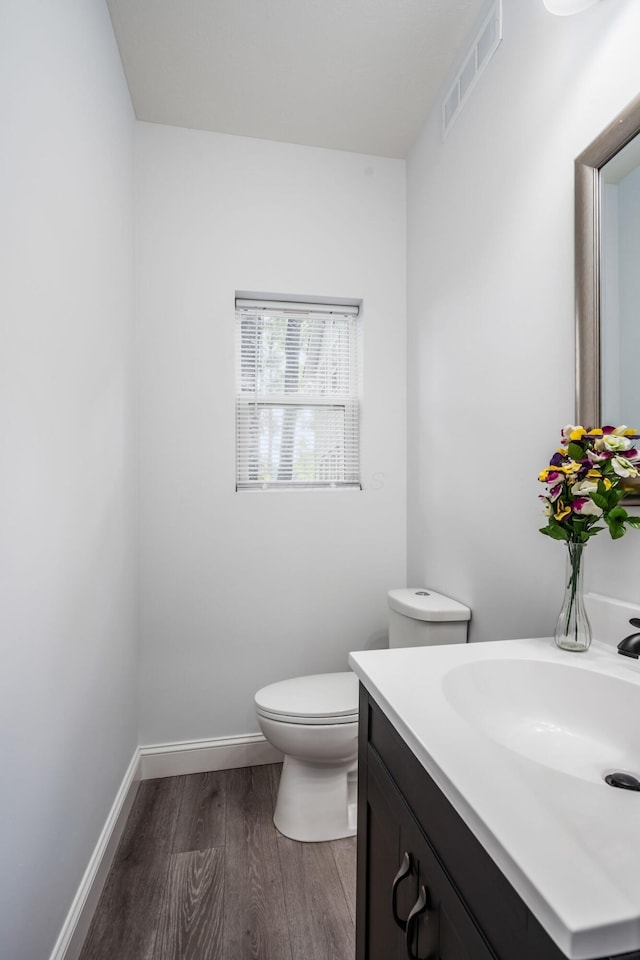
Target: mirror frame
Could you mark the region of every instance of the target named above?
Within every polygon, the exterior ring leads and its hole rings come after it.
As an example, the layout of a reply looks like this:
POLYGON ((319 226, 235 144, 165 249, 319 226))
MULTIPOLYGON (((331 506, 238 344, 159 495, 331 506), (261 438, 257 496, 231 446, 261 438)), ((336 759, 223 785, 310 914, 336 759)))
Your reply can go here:
MULTIPOLYGON (((601 213, 600 172, 602 167, 640 133, 640 95, 637 95, 623 110, 575 160, 575 318, 576 342, 576 423, 588 427, 601 426, 601 365, 600 361, 601 341, 601 213)), ((640 506, 640 480, 628 480, 626 505, 640 506)), ((640 422, 631 426, 640 429, 640 422)))
MULTIPOLYGON (((600 186, 600 169, 640 132, 640 95, 637 95, 605 129, 575 160, 575 303, 576 343, 576 423, 588 427, 601 426, 601 366, 600 362, 601 286, 600 263, 601 229, 600 186)), ((631 425, 640 429, 640 423, 631 425)))

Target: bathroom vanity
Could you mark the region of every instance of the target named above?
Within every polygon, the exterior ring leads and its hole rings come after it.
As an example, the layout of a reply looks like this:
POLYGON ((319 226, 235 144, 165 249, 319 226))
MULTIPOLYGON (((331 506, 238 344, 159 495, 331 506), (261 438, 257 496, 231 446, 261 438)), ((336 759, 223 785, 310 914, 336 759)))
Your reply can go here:
POLYGON ((594 958, 640 960, 640 794, 608 787, 601 778, 606 769, 629 769, 640 740, 634 731, 631 742, 615 744, 616 727, 640 698, 640 666, 598 647, 579 657, 556 651, 549 639, 445 647, 353 653, 349 661, 360 680, 357 960, 585 960, 594 958), (593 698, 602 687, 605 704, 600 709, 593 698))

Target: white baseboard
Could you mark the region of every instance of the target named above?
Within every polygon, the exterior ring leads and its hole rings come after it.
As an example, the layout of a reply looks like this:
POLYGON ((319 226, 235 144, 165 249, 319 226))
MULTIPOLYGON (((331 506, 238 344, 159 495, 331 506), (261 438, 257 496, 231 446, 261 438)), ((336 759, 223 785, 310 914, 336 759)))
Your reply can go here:
POLYGON ((266 740, 261 733, 145 746, 140 748, 141 771, 140 775, 142 780, 171 776, 175 776, 281 762, 284 756, 266 740))
POLYGON ((140 778, 140 750, 136 748, 83 877, 55 946, 49 960, 77 960, 88 931, 90 924, 134 800, 140 778))

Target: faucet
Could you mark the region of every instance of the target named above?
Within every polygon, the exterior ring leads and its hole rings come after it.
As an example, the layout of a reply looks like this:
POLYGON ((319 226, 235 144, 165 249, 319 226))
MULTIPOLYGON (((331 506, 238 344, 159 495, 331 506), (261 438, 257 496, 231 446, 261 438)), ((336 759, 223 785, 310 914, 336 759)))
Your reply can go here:
MULTIPOLYGON (((640 658, 640 632, 636 632, 626 637, 618 644, 617 648, 619 654, 636 659, 640 658)), ((640 630, 640 618, 631 618, 629 621, 630 625, 640 630)))

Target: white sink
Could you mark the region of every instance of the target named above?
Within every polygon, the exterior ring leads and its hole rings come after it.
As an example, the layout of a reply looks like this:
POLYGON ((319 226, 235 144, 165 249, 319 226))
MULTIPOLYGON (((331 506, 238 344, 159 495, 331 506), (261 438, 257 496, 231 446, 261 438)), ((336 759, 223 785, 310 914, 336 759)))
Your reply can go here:
POLYGON ((564 773, 590 780, 598 780, 608 773, 620 770, 640 777, 640 724, 629 722, 630 717, 637 716, 640 699, 637 683, 563 663, 526 659, 493 659, 465 663, 451 668, 442 678, 443 692, 454 710, 478 731, 517 754, 564 773))

